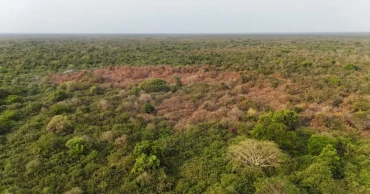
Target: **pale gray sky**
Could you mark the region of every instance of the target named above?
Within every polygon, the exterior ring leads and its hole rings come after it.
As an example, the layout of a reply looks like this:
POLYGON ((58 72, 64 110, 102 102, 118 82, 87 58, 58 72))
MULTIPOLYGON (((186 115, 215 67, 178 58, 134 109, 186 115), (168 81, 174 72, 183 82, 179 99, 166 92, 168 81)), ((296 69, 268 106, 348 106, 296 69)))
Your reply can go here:
POLYGON ((0 33, 258 33, 299 32, 370 32, 370 0, 0 0, 0 33))

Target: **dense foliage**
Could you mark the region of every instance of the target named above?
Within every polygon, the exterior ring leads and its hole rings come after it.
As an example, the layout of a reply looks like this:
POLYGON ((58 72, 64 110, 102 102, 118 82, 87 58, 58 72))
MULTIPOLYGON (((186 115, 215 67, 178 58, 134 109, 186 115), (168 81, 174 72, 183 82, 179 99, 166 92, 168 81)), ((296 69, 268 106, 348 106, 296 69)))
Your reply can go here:
POLYGON ((370 193, 370 142, 368 138, 370 106, 370 81, 369 37, 321 37, 285 36, 269 37, 265 36, 123 37, 0 37, 0 192, 5 193, 309 193, 319 194, 370 193), (52 77, 56 72, 66 76, 81 69, 96 69, 116 65, 129 65, 136 66, 157 65, 183 67, 196 66, 202 69, 202 73, 187 80, 171 76, 171 83, 159 78, 141 79, 139 83, 124 87, 116 87, 109 83, 114 79, 89 72, 82 74, 78 81, 54 82, 52 77), (238 72, 237 77, 232 74, 230 81, 217 79, 218 74, 229 71, 238 72), (277 97, 291 95, 275 103, 277 97), (199 83, 200 78, 209 82, 199 83))

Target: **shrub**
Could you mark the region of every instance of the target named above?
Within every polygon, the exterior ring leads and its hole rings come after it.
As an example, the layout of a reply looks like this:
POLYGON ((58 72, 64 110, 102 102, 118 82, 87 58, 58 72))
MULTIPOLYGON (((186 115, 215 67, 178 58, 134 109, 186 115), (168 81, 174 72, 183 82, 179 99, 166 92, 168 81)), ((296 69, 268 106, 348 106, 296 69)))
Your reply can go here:
POLYGON ((235 122, 240 120, 244 113, 244 112, 240 110, 236 107, 233 107, 229 112, 228 110, 227 117, 230 119, 235 122))
POLYGON ((41 163, 40 159, 34 159, 27 163, 26 168, 27 172, 31 173, 35 171, 40 167, 41 163))
POLYGON ((18 115, 15 111, 11 110, 7 110, 3 112, 0 116, 0 120, 14 120, 18 119, 18 115))
POLYGON ((106 141, 111 142, 113 140, 114 136, 113 132, 111 131, 106 131, 102 133, 100 138, 102 141, 106 141))
POLYGON ((138 87, 135 87, 131 88, 131 89, 129 93, 132 95, 138 96, 141 90, 142 89, 138 87))
POLYGON ((176 76, 174 77, 175 83, 176 84, 172 84, 170 87, 170 89, 173 93, 180 89, 183 85, 181 81, 180 77, 176 76))
POLYGON ((0 135, 3 134, 4 134, 10 130, 14 123, 14 119, 15 121, 18 117, 15 111, 7 110, 0 115, 0 135))
POLYGON ((98 94, 98 88, 95 86, 91 86, 93 87, 90 87, 89 91, 91 95, 95 95, 98 94))
POLYGON ((302 67, 306 68, 311 67, 313 63, 309 61, 303 61, 305 62, 301 62, 300 65, 302 67))
POLYGON ((327 79, 327 83, 333 86, 338 86, 339 85, 341 80, 340 79, 340 78, 336 76, 332 76, 327 79))
POLYGON ((332 102, 332 105, 336 107, 340 107, 338 106, 343 103, 343 98, 337 97, 339 98, 335 98, 332 102))
POLYGON ((156 157, 158 156, 153 155, 149 155, 149 156, 145 154, 141 154, 137 159, 136 157, 136 161, 131 171, 133 173, 140 173, 149 170, 154 169, 160 166, 160 160, 156 157))
POLYGON ((142 141, 136 144, 133 152, 135 154, 133 155, 140 156, 142 154, 144 154, 148 155, 152 153, 153 153, 152 146, 150 142, 146 140, 144 141, 142 141))
POLYGON ((53 104, 55 105, 52 105, 50 109, 52 114, 55 115, 60 115, 60 114, 72 112, 74 110, 70 107, 65 105, 57 104, 53 104))
POLYGON ((23 101, 22 97, 21 97, 17 95, 9 95, 6 100, 6 103, 10 104, 13 103, 18 103, 23 101))
POLYGON ((138 87, 146 92, 150 93, 151 92, 165 92, 169 90, 169 86, 168 88, 166 81, 159 79, 147 79, 140 83, 138 87))
POLYGON ((10 93, 8 90, 1 88, 0 89, 0 99, 3 99, 7 97, 10 93))
POLYGON ((91 84, 86 82, 81 82, 79 81, 84 81, 82 80, 78 81, 80 82, 72 81, 70 81, 63 83, 60 85, 59 84, 58 90, 63 90, 64 92, 64 90, 68 92, 73 92, 77 91, 86 90, 90 88, 91 86, 91 84))
POLYGON ((370 110, 370 101, 366 98, 358 98, 360 99, 356 99, 353 103, 352 101, 352 112, 366 111, 370 110))
POLYGON ((56 115, 51 119, 47 125, 46 129, 48 132, 52 132, 60 134, 66 134, 70 133, 72 129, 71 126, 71 125, 66 116, 60 115, 56 115))
POLYGON ((128 139, 127 135, 124 134, 119 137, 115 139, 114 144, 119 147, 123 147, 127 142, 127 137, 128 139))
POLYGON ((137 157, 134 165, 132 169, 131 170, 132 173, 139 173, 153 169, 154 169, 160 166, 160 161, 158 157, 156 155, 158 152, 159 147, 158 147, 154 145, 150 142, 146 140, 139 142, 135 145, 135 147, 133 151, 133 155, 137 157))
POLYGON ((180 77, 176 76, 174 77, 175 81, 175 85, 176 87, 181 88, 183 85, 181 80, 180 77))
POLYGON ((252 120, 256 121, 257 120, 257 116, 255 115, 257 115, 257 111, 255 109, 251 108, 249 108, 245 115, 245 118, 248 120, 252 120))
POLYGON ((108 110, 111 106, 111 105, 107 100, 103 99, 99 101, 99 105, 102 110, 108 110))
POLYGON ((253 79, 253 77, 249 75, 241 74, 240 73, 240 78, 242 82, 243 83, 247 83, 253 79))
POLYGON ((357 129, 364 130, 369 130, 370 128, 370 115, 368 115, 368 112, 359 111, 347 116, 346 119, 348 123, 352 126, 356 127, 357 129))
POLYGON ((59 152, 64 143, 60 137, 52 133, 47 133, 49 134, 42 135, 36 142, 36 151, 41 154, 46 156, 54 154, 59 152))
POLYGON ((80 81, 88 83, 102 83, 104 80, 104 78, 100 75, 95 74, 90 71, 88 72, 84 72, 84 74, 81 79, 80 81))
POLYGON ((148 103, 145 103, 142 107, 141 111, 144 113, 146 113, 151 114, 155 112, 155 107, 152 105, 148 103))
POLYGON ((368 75, 365 75, 365 79, 368 81, 370 81, 370 74, 366 74, 368 75))
POLYGON ((84 138, 80 137, 74 137, 66 142, 66 147, 70 148, 69 149, 69 155, 75 158, 76 158, 85 153, 89 150, 90 146, 89 142, 87 142, 84 138))
POLYGON ((25 113, 28 115, 30 115, 35 114, 39 112, 43 106, 43 104, 39 102, 30 102, 24 109, 25 113))
POLYGON ((348 70, 357 70, 355 71, 359 70, 359 67, 357 65, 351 64, 347 64, 343 66, 343 69, 348 70))
POLYGON ((52 95, 52 101, 57 102, 61 101, 67 98, 68 96, 66 92, 67 91, 61 90, 59 90, 59 89, 55 91, 52 95))
POLYGON ((139 98, 139 101, 146 103, 148 103, 153 100, 150 94, 144 93, 142 93, 139 98))
POLYGON ((332 59, 329 59, 328 62, 332 64, 336 64, 336 60, 332 59))

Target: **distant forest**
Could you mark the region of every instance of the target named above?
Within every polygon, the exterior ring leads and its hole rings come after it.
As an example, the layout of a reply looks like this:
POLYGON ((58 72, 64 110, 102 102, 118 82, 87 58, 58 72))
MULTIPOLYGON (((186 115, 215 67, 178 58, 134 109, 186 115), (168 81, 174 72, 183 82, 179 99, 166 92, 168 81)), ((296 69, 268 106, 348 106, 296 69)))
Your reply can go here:
POLYGON ((370 192, 370 36, 362 34, 354 35, 331 35, 155 35, 128 36, 116 35, 50 35, 46 36, 0 35, 0 193, 51 193, 79 194, 86 193, 200 193, 235 194, 239 193, 278 194, 366 194, 370 192))

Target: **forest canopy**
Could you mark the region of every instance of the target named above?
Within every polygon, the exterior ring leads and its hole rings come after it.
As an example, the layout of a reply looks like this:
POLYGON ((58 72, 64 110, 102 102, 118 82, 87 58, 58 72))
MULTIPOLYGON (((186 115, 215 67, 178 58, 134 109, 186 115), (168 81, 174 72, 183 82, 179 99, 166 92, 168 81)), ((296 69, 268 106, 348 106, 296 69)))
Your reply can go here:
POLYGON ((0 37, 0 192, 5 193, 263 193, 302 193, 325 194, 370 193, 370 142, 369 138, 370 120, 370 38, 366 36, 231 36, 116 36, 0 37))

